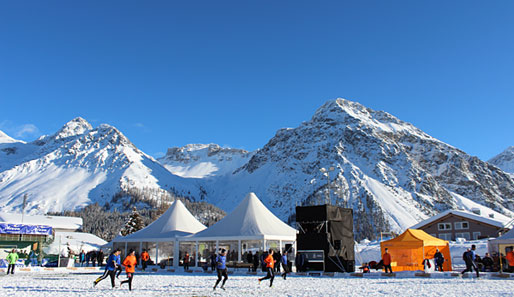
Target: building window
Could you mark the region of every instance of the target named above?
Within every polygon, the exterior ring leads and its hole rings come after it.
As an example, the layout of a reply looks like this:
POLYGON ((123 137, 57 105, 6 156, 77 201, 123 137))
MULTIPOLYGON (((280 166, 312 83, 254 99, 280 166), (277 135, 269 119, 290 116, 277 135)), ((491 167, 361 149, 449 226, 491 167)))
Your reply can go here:
POLYGON ((460 233, 455 233, 456 238, 463 238, 467 240, 470 240, 470 233, 468 232, 464 232, 460 233))
POLYGON ((452 234, 450 233, 440 233, 438 237, 438 238, 449 241, 452 239, 452 234))
POLYGON ((479 239, 480 235, 481 237, 481 232, 473 232, 473 239, 475 240, 479 239))
POLYGON ((452 230, 452 226, 451 223, 439 223, 438 226, 438 230, 452 230))
POLYGON ((456 222, 454 223, 455 227, 455 230, 462 230, 469 229, 469 223, 465 221, 461 222, 456 222))

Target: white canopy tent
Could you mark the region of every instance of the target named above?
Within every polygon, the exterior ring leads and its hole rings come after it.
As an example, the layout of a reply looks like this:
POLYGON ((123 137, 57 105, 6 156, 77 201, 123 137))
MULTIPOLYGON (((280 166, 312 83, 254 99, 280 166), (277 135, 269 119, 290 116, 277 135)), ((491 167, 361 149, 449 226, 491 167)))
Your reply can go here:
POLYGON ((234 211, 212 226, 207 229, 192 235, 178 238, 181 244, 187 242, 195 246, 194 253, 199 256, 194 258, 197 262, 199 258, 206 258, 206 254, 212 253, 216 251, 221 247, 233 251, 234 257, 237 249, 237 261, 241 262, 242 253, 246 251, 263 251, 272 248, 282 250, 285 244, 289 244, 295 249, 296 235, 297 231, 279 219, 269 210, 264 205, 254 193, 249 193, 241 203, 236 207, 234 211), (199 243, 201 246, 203 242, 203 250, 199 250, 199 243))
POLYGON ((511 230, 499 237, 495 239, 492 239, 488 240, 488 249, 490 253, 496 252, 500 252, 504 255, 506 255, 506 248, 509 247, 514 247, 514 229, 511 229, 511 230))
MULTIPOLYGON (((207 228, 202 224, 191 214, 180 200, 175 200, 171 205, 168 210, 157 219, 145 228, 127 236, 117 236, 113 241, 113 248, 120 248, 126 252, 130 248, 140 251, 144 248, 148 250, 151 257, 155 257, 156 265, 159 261, 159 258, 168 258, 173 255, 178 255, 178 237, 194 234, 207 228)), ((174 266, 178 266, 178 257, 174 257, 174 266)))

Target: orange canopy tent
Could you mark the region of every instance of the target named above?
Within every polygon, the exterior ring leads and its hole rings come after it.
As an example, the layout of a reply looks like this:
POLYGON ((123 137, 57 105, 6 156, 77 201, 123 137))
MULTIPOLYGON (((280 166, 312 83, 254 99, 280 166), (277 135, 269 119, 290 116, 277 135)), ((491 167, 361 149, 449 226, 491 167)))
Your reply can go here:
POLYGON ((433 259, 437 248, 442 253, 445 260, 443 267, 443 271, 451 271, 451 257, 450 253, 449 242, 432 236, 421 230, 413 229, 407 229, 405 232, 397 237, 390 240, 381 242, 381 254, 385 254, 385 248, 387 248, 392 260, 391 266, 393 267, 393 271, 402 271, 409 270, 411 271, 424 269, 423 262, 424 259, 433 259))

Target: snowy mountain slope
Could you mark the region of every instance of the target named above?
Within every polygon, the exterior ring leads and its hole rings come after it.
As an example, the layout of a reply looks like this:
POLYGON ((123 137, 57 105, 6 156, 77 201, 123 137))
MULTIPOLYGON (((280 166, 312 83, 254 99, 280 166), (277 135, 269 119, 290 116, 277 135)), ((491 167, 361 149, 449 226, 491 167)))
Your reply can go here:
MULTIPOLYGON (((34 214, 76 209, 97 201, 101 205, 110 200, 120 190, 133 188, 154 190, 154 196, 169 190, 186 195, 200 195, 194 181, 181 178, 170 173, 151 157, 138 150, 120 131, 110 125, 101 125, 94 129, 88 122, 81 118, 76 118, 65 125, 54 135, 42 137, 34 142, 26 143, 13 143, 9 146, 4 145, 0 153, 0 210, 9 212, 21 209, 23 194, 28 193, 27 211, 34 214)), ((159 197, 147 197, 152 200, 159 197)))
POLYGON ((216 144, 190 144, 183 147, 177 147, 169 148, 166 155, 158 160, 161 164, 171 172, 176 175, 184 177, 203 178, 224 175, 232 172, 246 163, 254 153, 249 152, 241 149, 223 148, 216 144))
POLYGON ((2 131, 0 131, 0 145, 6 143, 10 143, 21 142, 23 141, 17 140, 9 136, 2 131))
POLYGON ((504 172, 430 136, 408 123, 404 122, 385 112, 372 110, 357 103, 342 99, 328 102, 316 111, 312 119, 296 128, 282 129, 243 166, 234 173, 206 182, 208 200, 227 211, 231 210, 247 192, 253 191, 284 220, 293 213, 295 203, 319 202, 326 198, 327 180, 319 168, 334 166, 335 170, 330 173, 330 187, 332 200, 341 205, 348 205, 354 209, 354 225, 358 238, 372 238, 381 231, 399 231, 443 210, 463 206, 452 193, 466 197, 474 202, 511 217, 514 209, 514 181, 504 172))
POLYGON ((503 170, 504 171, 509 173, 514 176, 514 146, 509 146, 506 150, 494 157, 487 162, 503 170))

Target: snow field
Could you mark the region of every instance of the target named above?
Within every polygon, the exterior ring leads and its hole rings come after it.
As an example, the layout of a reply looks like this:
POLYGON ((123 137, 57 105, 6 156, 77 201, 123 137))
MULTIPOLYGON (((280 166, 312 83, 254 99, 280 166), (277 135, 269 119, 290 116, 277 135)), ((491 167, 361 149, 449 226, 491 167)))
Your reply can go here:
POLYGON ((407 277, 387 278, 373 273, 368 277, 363 278, 353 277, 313 277, 291 276, 284 281, 280 276, 276 277, 272 288, 269 287, 269 281, 265 280, 260 285, 256 279, 261 276, 235 275, 230 275, 225 287, 226 291, 219 289, 213 292, 212 288, 217 278, 215 274, 190 274, 178 273, 172 274, 136 273, 133 283, 133 292, 129 291, 127 285, 119 289, 119 282, 125 278, 125 273, 116 281, 117 287, 113 290, 110 286, 110 279, 105 279, 93 288, 92 283, 101 273, 20 273, 13 275, 0 275, 0 296, 50 296, 54 297, 63 296, 201 296, 379 296, 387 295, 400 296, 513 296, 512 286, 514 278, 508 280, 483 278, 478 280, 474 278, 425 278, 407 277))

